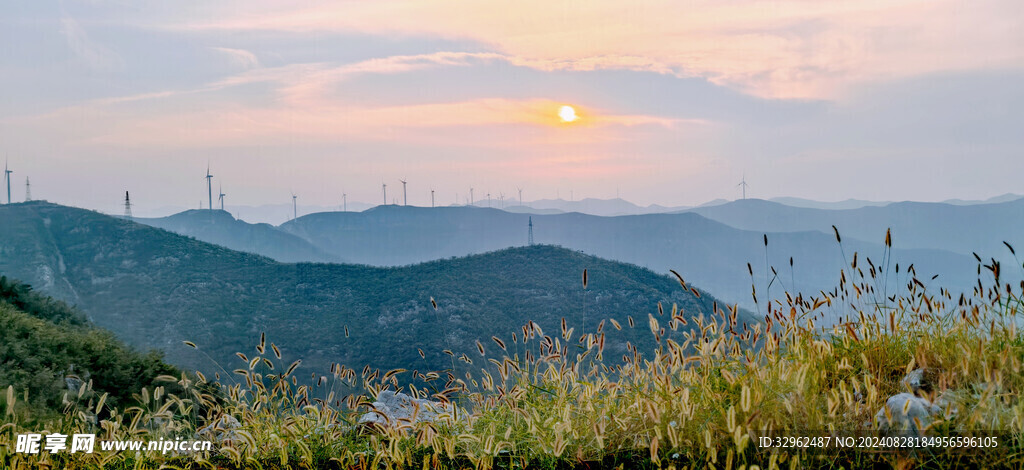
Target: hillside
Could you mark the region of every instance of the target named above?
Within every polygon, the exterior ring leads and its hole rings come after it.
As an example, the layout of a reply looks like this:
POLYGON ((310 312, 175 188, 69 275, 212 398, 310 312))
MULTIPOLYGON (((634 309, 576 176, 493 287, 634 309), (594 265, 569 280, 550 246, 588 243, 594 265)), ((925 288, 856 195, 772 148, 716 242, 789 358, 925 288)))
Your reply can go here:
MULTIPOLYGON (((740 230, 693 213, 603 217, 571 213, 552 215, 532 215, 536 243, 559 245, 600 257, 641 265, 662 273, 674 269, 686 279, 726 299, 753 309, 747 263, 751 263, 759 291, 764 292, 769 281, 766 277, 764 231, 740 230)), ((353 262, 387 266, 400 265, 496 250, 527 243, 529 216, 491 209, 465 207, 429 208, 385 206, 358 213, 319 213, 301 217, 279 227, 309 241, 316 246, 353 262)), ((836 242, 834 234, 815 231, 768 231, 768 260, 781 274, 772 287, 812 293, 837 285, 845 254, 851 256, 856 252, 880 262, 884 251, 885 227, 870 236, 871 243, 845 238, 842 250, 836 242), (794 259, 794 268, 790 271, 789 258, 794 259)), ((906 267, 913 263, 922 277, 940 276, 939 284, 951 289, 970 289, 974 283, 974 260, 970 256, 935 250, 895 249, 892 260, 906 267)), ((896 248, 906 247, 901 232, 895 231, 896 248)), ((891 276, 891 290, 905 283, 905 279, 891 276)))
MULTIPOLYGON (((289 358, 303 358, 303 370, 324 373, 332 362, 387 368, 441 369, 452 362, 441 350, 475 352, 475 340, 488 340, 493 334, 506 339, 530 319, 549 331, 558 331, 562 316, 579 331, 584 323, 593 330, 600 319, 614 317, 625 326, 630 315, 642 323, 659 302, 679 305, 688 314, 708 312, 714 299, 706 294, 698 299, 672 278, 632 265, 609 261, 550 246, 532 246, 399 268, 328 264, 287 264, 205 243, 166 231, 88 211, 43 203, 26 203, 0 207, 0 218, 9 222, 0 227, 0 271, 37 284, 65 299, 71 298, 96 324, 110 329, 129 343, 164 350, 172 363, 209 371, 218 370, 204 352, 221 364, 234 364, 234 352, 251 350, 264 330, 289 358), (586 267, 589 274, 589 288, 582 290, 581 274, 586 267), (199 353, 181 344, 186 339, 200 345, 199 353), (432 308, 430 298, 436 299, 438 310, 432 308)), ((611 354, 624 352, 626 340, 636 339, 633 329, 616 330, 606 327, 611 354)))
MULTIPOLYGON (((110 333, 96 328, 84 316, 67 305, 34 292, 31 287, 0 276, 0 392, 5 392, 9 386, 15 392, 18 415, 24 420, 39 420, 61 411, 63 394, 75 394, 91 380, 94 386, 83 399, 93 399, 103 394, 109 394, 106 402, 111 406, 121 406, 134 401, 130 398, 144 387, 151 387, 159 375, 179 375, 178 370, 163 361, 161 355, 155 352, 143 353, 126 346, 110 333)), ((6 410, 6 393, 0 393, 0 408, 6 410)))
POLYGON ((219 245, 238 251, 260 254, 285 262, 311 261, 330 262, 341 262, 339 258, 327 254, 302 239, 277 229, 273 226, 265 223, 252 224, 234 218, 227 212, 219 210, 190 210, 166 217, 158 218, 135 218, 134 221, 196 238, 202 241, 219 245))
POLYGON ((998 257, 1008 253, 1002 241, 1024 247, 1024 199, 998 203, 961 205, 938 203, 901 202, 878 207, 863 207, 855 209, 832 210, 794 207, 764 200, 748 199, 712 207, 693 208, 688 211, 740 229, 771 232, 812 230, 830 233, 835 224, 845 237, 867 240, 878 240, 878 234, 891 227, 897 247, 944 250, 967 255, 976 252, 985 257, 998 257))

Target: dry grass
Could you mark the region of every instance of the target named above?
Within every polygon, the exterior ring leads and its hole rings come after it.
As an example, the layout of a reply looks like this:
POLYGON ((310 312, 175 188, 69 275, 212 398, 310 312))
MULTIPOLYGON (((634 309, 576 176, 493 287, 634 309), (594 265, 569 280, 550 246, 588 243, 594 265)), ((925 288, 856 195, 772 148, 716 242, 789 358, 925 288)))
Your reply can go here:
POLYGON ((54 433, 97 432, 105 439, 191 438, 198 429, 229 414, 242 424, 238 429, 220 433, 215 453, 169 457, 158 453, 24 456, 12 454, 14 434, 25 430, 16 421, 0 427, 0 462, 12 467, 87 468, 146 468, 164 465, 186 468, 563 468, 567 467, 732 468, 855 468, 872 465, 907 467, 1003 466, 1017 468, 1024 466, 1022 376, 1021 290, 1000 282, 998 262, 983 266, 991 280, 966 297, 928 290, 912 269, 890 272, 887 259, 880 266, 854 255, 836 290, 810 297, 785 294, 763 305, 764 324, 737 325, 735 308, 695 318, 684 312, 659 308, 644 321, 609 324, 615 328, 648 328, 657 341, 657 350, 644 353, 634 347, 623 358, 604 357, 604 322, 595 330, 579 336, 567 325, 552 336, 531 321, 508 342, 497 337, 477 344, 477 351, 461 355, 460 372, 360 371, 337 365, 326 376, 300 382, 292 375, 296 364, 283 362, 276 347, 261 341, 253 358, 239 352, 242 367, 234 371, 236 385, 221 385, 202 377, 164 377, 185 391, 173 396, 158 388, 139 395, 139 406, 121 410, 103 410, 102 398, 68 397, 65 416, 46 427, 54 433), (845 450, 793 453, 757 450, 755 437, 766 434, 852 431, 868 427, 889 396, 905 391, 900 379, 914 368, 925 368, 934 390, 955 398, 956 414, 944 413, 925 425, 932 436, 996 430, 1002 439, 999 449, 986 451, 901 453, 845 450), (397 422, 387 427, 366 428, 355 424, 378 392, 387 388, 453 405, 432 422, 397 422), (339 397, 333 391, 348 388, 367 391, 339 397), (211 383, 222 391, 218 395, 204 391, 211 383), (96 426, 90 420, 96 413, 104 417, 96 426))

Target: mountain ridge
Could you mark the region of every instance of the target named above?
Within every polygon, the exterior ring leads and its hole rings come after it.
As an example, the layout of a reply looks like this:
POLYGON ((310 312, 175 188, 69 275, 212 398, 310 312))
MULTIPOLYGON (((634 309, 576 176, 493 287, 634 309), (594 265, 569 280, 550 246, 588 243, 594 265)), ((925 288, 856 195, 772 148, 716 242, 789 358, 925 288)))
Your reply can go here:
MULTIPOLYGON (((323 249, 355 262, 381 266, 397 266, 454 256, 461 256, 526 244, 528 236, 528 223, 532 219, 535 242, 562 246, 604 258, 635 264, 666 273, 672 268, 697 285, 748 308, 754 307, 749 288, 754 280, 764 288, 770 281, 751 278, 746 267, 749 262, 757 274, 768 271, 765 260, 777 268, 788 267, 790 256, 796 262, 791 278, 804 293, 815 293, 833 288, 839 282, 839 272, 846 264, 833 234, 811 229, 795 232, 741 230, 692 212, 677 214, 651 214, 605 217, 576 213, 545 215, 514 214, 495 209, 462 207, 430 208, 384 206, 359 213, 323 213, 306 215, 280 227, 323 249), (762 239, 767 235, 770 242, 767 252, 762 239)), ((940 274, 950 289, 970 289, 974 282, 974 264, 969 255, 933 250, 896 248, 896 259, 905 266, 914 263, 921 272, 940 274)), ((861 240, 845 240, 846 249, 881 258, 884 248, 885 228, 872 237, 878 244, 861 240)))
MULTIPOLYGON (((219 367, 181 342, 191 340, 219 364, 232 364, 233 353, 250 349, 263 331, 290 357, 303 359, 303 371, 325 374, 332 362, 386 368, 442 369, 451 364, 443 349, 469 353, 475 349, 474 342, 496 336, 507 338, 530 319, 555 332, 562 317, 575 327, 594 329, 602 318, 614 318, 626 325, 627 315, 639 319, 656 310, 657 303, 678 304, 688 315, 710 314, 712 304, 727 305, 706 293, 700 296, 681 288, 676 279, 636 266, 596 258, 570 250, 549 246, 520 247, 469 257, 439 260, 401 268, 315 263, 284 264, 261 256, 238 252, 152 227, 88 211, 43 203, 0 205, 0 216, 11 222, 0 228, 0 271, 35 283, 38 279, 40 251, 61 250, 66 263, 63 270, 53 270, 78 290, 79 306, 97 324, 110 329, 130 344, 161 349, 172 363, 215 373, 219 367), (584 289, 579 278, 585 268, 589 273, 589 285, 584 289), (35 243, 39 238, 52 238, 53 245, 35 243)), ((641 345, 648 333, 625 329, 609 333, 609 353, 625 353, 627 340, 641 345)), ((749 313, 742 313, 741 322, 757 322, 749 313)))
POLYGON ((799 208, 759 199, 747 199, 712 207, 690 209, 686 212, 698 214, 739 229, 773 232, 784 229, 793 230, 814 230, 829 234, 834 224, 844 236, 869 241, 890 228, 898 244, 909 244, 915 248, 943 250, 966 255, 976 252, 985 256, 997 256, 1005 253, 1004 241, 1017 245, 1024 245, 1024 221, 1019 216, 1024 213, 1024 199, 988 204, 960 205, 932 202, 898 202, 884 206, 837 210, 799 208))
POLYGON ((162 218, 133 218, 133 221, 192 237, 239 251, 261 254, 283 262, 297 262, 301 261, 320 262, 343 262, 344 260, 326 253, 302 239, 266 223, 252 224, 233 217, 230 213, 220 210, 197 210, 193 209, 162 218))

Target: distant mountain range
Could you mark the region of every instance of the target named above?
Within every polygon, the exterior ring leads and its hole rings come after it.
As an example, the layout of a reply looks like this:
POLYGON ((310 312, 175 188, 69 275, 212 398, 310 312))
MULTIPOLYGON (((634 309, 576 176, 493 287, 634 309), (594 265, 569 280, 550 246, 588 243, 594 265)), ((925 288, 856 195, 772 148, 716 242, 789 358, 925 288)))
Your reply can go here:
POLYGON ((862 207, 857 209, 831 210, 794 207, 768 201, 748 199, 715 206, 690 209, 686 212, 701 215, 739 229, 771 232, 812 230, 830 234, 834 224, 844 236, 861 240, 880 240, 887 228, 891 228, 895 247, 942 250, 968 255, 974 252, 986 257, 1001 257, 1009 253, 1003 242, 1024 248, 1024 199, 1016 199, 1009 202, 959 205, 938 203, 901 202, 879 207, 862 207))
MULTIPOLYGON (((906 202, 839 210, 803 208, 754 199, 718 203, 671 213, 602 217, 544 209, 549 214, 512 213, 522 206, 504 210, 464 206, 425 208, 388 205, 359 212, 325 212, 306 215, 277 227, 241 222, 219 211, 191 211, 166 218, 139 221, 237 250, 261 254, 279 261, 349 262, 380 266, 399 266, 525 245, 528 221, 533 217, 536 243, 555 244, 605 258, 641 265, 664 274, 673 268, 698 285, 746 308, 754 308, 750 289, 752 281, 762 289, 768 284, 763 234, 769 234, 768 264, 788 272, 789 257, 794 257, 794 272, 781 276, 786 289, 813 292, 833 288, 845 261, 831 231, 834 224, 843 236, 847 253, 857 251, 878 260, 882 255, 885 231, 891 227, 896 250, 894 260, 907 267, 912 262, 923 276, 940 275, 937 283, 955 290, 971 288, 976 281, 971 253, 1013 261, 1002 241, 1022 247, 1024 200, 1008 195, 997 198, 1011 202, 964 204, 906 202), (748 261, 759 275, 752 280, 745 267, 748 261)), ((628 210, 628 203, 620 200, 615 207, 628 210)))
MULTIPOLYGON (((873 201, 854 199, 832 202, 825 202, 808 199, 791 197, 777 197, 768 199, 768 201, 775 202, 785 205, 794 207, 835 210, 852 209, 856 209, 864 207, 881 206, 885 206, 895 203, 892 201, 873 201)), ((1008 202, 1024 198, 1024 196, 1015 194, 1008 193, 1002 195, 983 200, 973 200, 951 199, 940 202, 944 204, 959 205, 991 204, 995 203, 1008 202)))
POLYGON ((190 210, 167 217, 159 218, 133 218, 137 222, 192 237, 239 251, 261 254, 283 262, 313 261, 330 262, 341 262, 341 258, 325 253, 305 240, 283 231, 269 224, 251 224, 233 217, 228 212, 219 210, 190 210))
MULTIPOLYGON (((192 227, 145 221, 214 243, 287 261, 319 261, 334 259, 376 266, 400 266, 526 245, 529 220, 533 220, 535 242, 557 245, 605 258, 641 265, 662 273, 674 268, 689 280, 730 301, 754 309, 751 283, 763 290, 772 281, 764 276, 770 270, 765 263, 785 272, 772 286, 808 293, 831 289, 837 282, 846 261, 831 229, 833 219, 845 237, 843 249, 880 260, 884 251, 885 223, 849 222, 831 218, 832 211, 795 208, 760 200, 745 200, 673 214, 603 217, 574 213, 534 215, 467 206, 434 208, 383 206, 360 212, 326 212, 304 216, 273 229, 285 233, 298 249, 284 253, 286 244, 232 239, 231 223, 210 224, 202 215, 180 219, 199 225, 192 227), (757 276, 752 279, 746 267, 749 262, 757 276), (807 212, 820 214, 818 219, 801 215, 807 212), (766 233, 770 241, 767 251, 762 239, 766 233), (795 264, 789 269, 790 256, 795 264)), ((940 284, 951 289, 970 289, 977 280, 970 251, 952 250, 946 245, 932 246, 924 236, 906 234, 900 225, 892 223, 896 246, 893 260, 906 266, 913 263, 922 276, 940 274, 940 284)), ((955 211, 988 206, 943 206, 955 211)), ((971 240, 958 246, 981 246, 980 240, 971 240)), ((930 227, 942 226, 941 216, 930 227)), ((273 235, 265 225, 261 235, 273 235)))
MULTIPOLYGON (((230 204, 225 207, 225 211, 231 214, 234 218, 254 224, 268 224, 276 226, 286 222, 294 218, 294 214, 303 215, 314 213, 333 211, 339 211, 343 208, 341 204, 334 206, 298 204, 296 207, 288 203, 286 204, 268 204, 255 206, 230 204)), ((159 219, 190 210, 204 211, 209 209, 205 207, 198 209, 190 209, 179 206, 165 206, 143 211, 137 207, 134 211, 136 216, 143 219, 159 219)), ((373 207, 377 205, 357 202, 348 202, 347 209, 351 211, 362 211, 373 207)))
MULTIPOLYGON (((146 225, 85 210, 40 202, 0 205, 0 273, 26 281, 42 291, 77 304, 98 325, 109 329, 133 345, 162 349, 172 363, 209 372, 234 368, 233 353, 251 350, 264 330, 289 358, 303 358, 303 373, 327 373, 331 361, 356 366, 429 370, 451 367, 453 360, 441 351, 474 353, 478 339, 489 349, 496 347, 490 336, 500 336, 510 348, 522 347, 509 339, 529 320, 535 320, 548 334, 558 334, 562 317, 579 332, 596 328, 600 319, 615 318, 624 326, 631 316, 641 323, 636 329, 603 327, 608 336, 607 355, 626 352, 626 340, 645 347, 651 336, 646 329, 646 314, 657 313, 657 303, 681 306, 687 315, 709 314, 715 298, 705 292, 699 297, 680 286, 678 280, 636 266, 602 259, 551 246, 518 247, 464 258, 439 260, 407 267, 393 268, 317 263, 285 264, 261 256, 239 252, 146 225), (588 269, 589 286, 582 288, 582 270, 588 269), (196 342, 199 352, 181 344, 185 340, 196 342)), ((406 208, 385 207, 367 213, 402 214, 406 208)), ((180 220, 212 223, 200 214, 186 214, 180 220)), ((512 215, 495 210, 463 208, 459 211, 512 215)), ((739 321, 751 323, 757 320, 741 311, 739 321)), ((232 227, 231 221, 217 220, 214 225, 232 227)), ((333 213, 342 219, 358 213, 333 213)))
MULTIPOLYGON (((641 206, 619 198, 609 199, 587 198, 581 200, 543 199, 521 203, 511 198, 503 202, 493 198, 489 201, 476 201, 474 205, 446 205, 442 207, 498 208, 510 212, 546 215, 573 212, 602 216, 635 215, 678 212, 700 207, 708 207, 733 202, 725 199, 717 199, 695 206, 664 206, 656 204, 641 206)), ((289 204, 273 204, 260 206, 232 205, 225 208, 235 218, 256 224, 263 223, 277 226, 293 219, 296 213, 300 216, 317 213, 343 211, 343 205, 332 206, 299 204, 296 208, 289 204)), ((833 202, 829 202, 793 197, 778 197, 767 200, 794 207, 837 210, 890 205, 893 201, 872 201, 855 199, 833 202)), ((1008 202, 1024 197, 1016 194, 1005 194, 984 200, 972 200, 950 199, 940 203, 954 205, 969 205, 1008 202)), ((183 207, 166 206, 142 212, 137 207, 136 215, 146 219, 157 219, 188 210, 183 207)), ((359 212, 379 206, 352 200, 345 205, 346 211, 359 212)))
POLYGON ((949 199, 941 202, 948 204, 955 205, 965 205, 988 204, 1007 202, 1015 201, 1024 198, 1024 196, 1011 193, 1007 193, 1002 195, 983 200, 973 200, 953 199, 949 199))
POLYGON ((790 197, 778 197, 768 199, 769 201, 793 207, 824 209, 836 210, 847 209, 853 209, 871 206, 884 206, 890 204, 892 201, 871 201, 855 199, 849 199, 841 201, 831 202, 826 202, 800 198, 790 197))
POLYGON ((513 212, 552 213, 549 211, 566 212, 576 212, 601 216, 635 215, 666 212, 684 209, 689 207, 667 207, 658 205, 640 206, 620 198, 608 199, 585 198, 577 201, 568 201, 561 199, 543 199, 530 202, 526 205, 518 205, 513 212))
MULTIPOLYGON (((855 251, 879 261, 883 254, 884 228, 871 238, 875 243, 849 238, 845 239, 841 250, 833 234, 815 230, 795 231, 753 231, 737 229, 694 213, 601 217, 575 213, 544 215, 514 214, 499 210, 467 207, 427 208, 384 206, 358 213, 330 213, 312 214, 283 225, 279 228, 305 239, 320 249, 353 262, 382 266, 397 266, 524 245, 528 236, 528 223, 533 220, 535 242, 562 246, 604 258, 642 265, 663 274, 674 268, 687 279, 730 301, 752 308, 751 284, 755 282, 762 294, 772 279, 766 279, 766 260, 784 274, 774 284, 776 294, 781 294, 781 288, 813 293, 834 288, 845 263, 843 249, 850 257, 855 251), (752 265, 755 276, 752 280, 746 264, 752 265), (766 232, 769 243, 767 251, 763 241, 766 232), (789 269, 789 257, 794 259, 794 269, 789 269)), ((975 262, 970 256, 939 250, 895 249, 892 258, 905 267, 913 263, 922 276, 940 275, 942 285, 952 289, 970 289, 975 280, 975 262)))

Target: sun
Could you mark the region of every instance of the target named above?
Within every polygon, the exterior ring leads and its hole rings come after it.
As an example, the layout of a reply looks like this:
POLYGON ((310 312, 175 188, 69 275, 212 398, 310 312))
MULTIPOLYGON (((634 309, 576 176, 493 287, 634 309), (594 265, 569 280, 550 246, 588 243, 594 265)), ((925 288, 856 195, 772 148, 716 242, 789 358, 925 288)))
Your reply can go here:
POLYGON ((562 122, 572 122, 577 121, 578 117, 575 110, 572 106, 565 105, 559 109, 558 114, 562 122))

